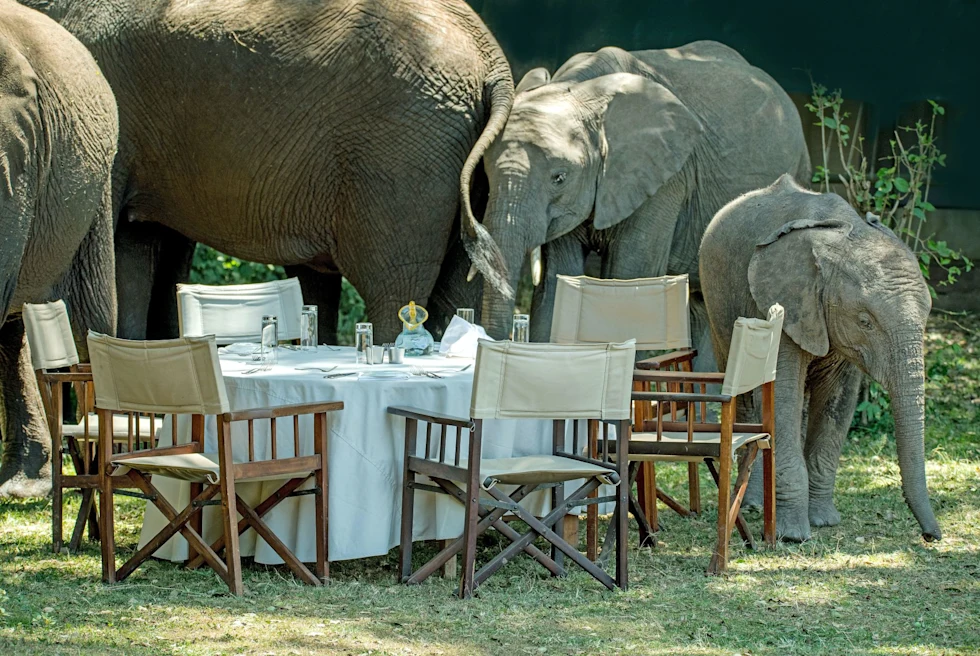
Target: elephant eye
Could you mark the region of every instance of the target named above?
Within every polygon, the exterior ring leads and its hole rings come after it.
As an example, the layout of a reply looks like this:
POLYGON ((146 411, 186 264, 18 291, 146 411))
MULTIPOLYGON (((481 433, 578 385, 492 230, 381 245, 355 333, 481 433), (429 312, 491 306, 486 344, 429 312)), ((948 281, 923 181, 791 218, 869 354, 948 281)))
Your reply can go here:
POLYGON ((562 172, 554 174, 552 180, 554 185, 559 185, 563 184, 566 178, 566 173, 562 172))
POLYGON ((859 316, 859 323, 863 330, 871 330, 873 327, 873 322, 870 316, 864 313, 859 316))

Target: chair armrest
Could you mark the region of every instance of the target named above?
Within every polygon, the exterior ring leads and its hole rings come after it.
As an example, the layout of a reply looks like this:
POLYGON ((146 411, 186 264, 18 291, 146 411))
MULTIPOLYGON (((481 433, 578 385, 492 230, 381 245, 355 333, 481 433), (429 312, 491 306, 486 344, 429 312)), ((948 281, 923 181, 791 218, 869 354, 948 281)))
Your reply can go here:
POLYGON ((725 374, 716 372, 699 372, 655 371, 646 371, 634 370, 633 377, 633 381, 650 382, 683 383, 712 383, 721 384, 724 380, 725 374))
POLYGON ((721 394, 711 394, 668 392, 632 392, 631 399, 635 401, 678 402, 719 402, 723 403, 730 402, 733 397, 729 395, 721 394))
POLYGON ((88 373, 92 371, 91 363, 77 363, 74 367, 77 372, 84 373, 88 373))
POLYGON ((697 353, 697 349, 683 349, 640 361, 635 364, 637 369, 646 370, 660 370, 668 366, 674 365, 693 360, 697 353))
POLYGON ((471 419, 460 418, 422 410, 410 407, 387 407, 387 413, 394 415, 425 422, 453 426, 466 429, 473 429, 473 423, 471 419))
POLYGON ((301 404, 264 408, 258 408, 224 413, 221 417, 225 421, 233 422, 260 419, 272 419, 285 416, 304 415, 336 411, 344 409, 344 402, 322 402, 316 403, 301 404))
POLYGON ((93 382, 93 377, 91 372, 44 372, 40 375, 48 382, 56 383, 93 382))

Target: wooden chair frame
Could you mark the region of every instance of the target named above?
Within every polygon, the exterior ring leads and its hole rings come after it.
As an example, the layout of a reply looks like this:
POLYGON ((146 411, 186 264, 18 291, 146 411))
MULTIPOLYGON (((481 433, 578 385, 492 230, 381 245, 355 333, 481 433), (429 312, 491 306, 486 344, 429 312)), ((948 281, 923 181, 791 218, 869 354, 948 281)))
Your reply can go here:
MULTIPOLYGON (((556 576, 565 576, 565 555, 612 591, 617 587, 626 591, 628 584, 627 540, 628 526, 627 462, 612 461, 608 447, 604 451, 602 459, 580 455, 578 421, 574 422, 572 452, 565 451, 566 420, 554 420, 552 454, 614 469, 610 476, 618 483, 616 496, 598 497, 595 493, 602 482, 594 476, 565 498, 563 483, 519 485, 509 496, 492 485, 486 486, 480 471, 484 420, 455 418, 411 408, 388 407, 388 413, 406 418, 400 550, 400 581, 418 585, 462 551, 462 572, 458 596, 464 599, 472 597, 474 590, 495 572, 521 552, 526 553, 556 576), (414 572, 412 568, 414 496, 416 490, 449 495, 465 506, 464 535, 448 543, 434 558, 414 572), (607 501, 615 501, 612 537, 616 544, 615 578, 610 576, 553 529, 572 507, 590 506, 607 501), (478 536, 492 527, 512 543, 477 571, 475 565, 476 541, 478 536), (551 489, 551 511, 543 518, 535 517, 518 503, 528 495, 542 489, 551 489), (509 512, 530 526, 522 535, 503 520, 509 512), (461 433, 469 432, 467 467, 460 467, 461 433), (417 456, 419 422, 426 423, 425 457, 417 456), (539 536, 551 543, 551 554, 546 554, 532 544, 539 536), (455 455, 447 453, 447 430, 455 428, 455 455), (438 460, 433 458, 433 424, 440 427, 437 446, 438 460), (428 476, 436 485, 417 482, 416 475, 428 476), (486 491, 491 499, 482 498, 481 490, 486 491), (466 489, 461 489, 456 483, 465 483, 466 489)), ((629 420, 602 423, 615 425, 617 430, 616 444, 621 450, 627 448, 630 431, 629 420)), ((598 420, 587 420, 590 435, 598 432, 598 420)))
MULTIPOLYGON (((94 494, 99 488, 97 468, 98 435, 89 431, 88 416, 94 409, 91 367, 88 363, 72 365, 65 371, 37 370, 36 376, 52 442, 52 550, 59 554, 64 546, 63 527, 64 494, 66 490, 80 490, 82 500, 69 543, 69 552, 78 552, 87 525, 90 540, 98 540, 100 535, 94 494), (80 439, 63 434, 65 390, 66 383, 75 389, 85 431, 85 435, 80 439), (75 475, 64 475, 64 458, 67 453, 75 468, 75 475)), ((113 442, 113 452, 132 451, 135 446, 152 445, 155 439, 154 417, 150 415, 150 432, 144 436, 140 432, 140 426, 133 413, 112 413, 129 415, 130 433, 127 443, 113 442)))
MULTIPOLYGON (((657 402, 656 420, 644 420, 643 427, 657 433, 657 442, 631 441, 628 446, 628 454, 649 454, 703 458, 718 486, 718 505, 717 542, 708 570, 708 574, 720 574, 727 570, 730 536, 736 526, 746 544, 754 548, 754 542, 740 511, 752 465, 758 453, 762 451, 764 491, 763 503, 764 541, 770 547, 775 545, 775 410, 774 381, 761 384, 762 424, 735 424, 735 397, 724 394, 706 394, 705 385, 724 382, 724 374, 680 371, 636 371, 633 380, 655 384, 656 391, 633 392, 634 401, 657 402), (733 454, 732 449, 734 432, 748 432, 768 435, 767 439, 748 442, 732 491, 733 454), (685 403, 687 410, 685 422, 664 421, 664 406, 685 403), (687 431, 687 443, 660 442, 664 430, 687 431), (719 403, 721 407, 720 423, 707 423, 705 419, 707 403, 719 403), (694 433, 720 433, 720 442, 694 442, 694 433), (695 385, 701 387, 698 392, 680 391, 695 385), (659 391, 662 384, 669 391, 659 391), (701 422, 696 420, 700 408, 701 422)), ((640 542, 655 546, 654 528, 641 513, 634 512, 640 525, 640 542)), ((631 480, 637 476, 639 462, 633 462, 629 474, 631 480)), ((630 494, 630 507, 639 511, 641 503, 630 494)))
POLYGON ((233 595, 244 593, 239 543, 239 535, 251 527, 270 545, 299 579, 311 585, 320 585, 329 579, 328 536, 328 430, 326 413, 343 409, 343 402, 325 402, 223 413, 217 416, 219 479, 217 484, 191 483, 191 502, 180 512, 170 504, 153 484, 148 474, 130 468, 123 477, 113 473, 130 458, 197 453, 203 453, 205 416, 191 415, 192 434, 191 443, 128 453, 122 456, 110 457, 112 435, 102 417, 111 419, 109 411, 99 409, 100 437, 98 483, 100 494, 102 558, 102 579, 107 584, 123 580, 170 538, 179 533, 188 541, 190 551, 187 567, 194 568, 206 563, 224 580, 233 595), (169 523, 117 570, 115 559, 113 493, 145 498, 156 506, 169 523), (316 560, 313 572, 296 557, 261 518, 285 498, 308 494, 315 495, 316 560), (236 484, 266 477, 294 473, 298 476, 287 478, 276 491, 253 508, 236 493, 236 484), (202 538, 202 511, 205 506, 220 504, 223 519, 222 536, 211 545, 202 538), (294 433, 294 457, 277 458, 276 419, 292 417, 294 433), (271 460, 254 461, 254 420, 270 419, 271 460), (235 422, 248 422, 248 462, 233 461, 231 425, 235 422), (299 457, 299 418, 303 415, 314 415, 314 454, 299 457), (297 489, 312 477, 316 484, 310 491, 297 489))

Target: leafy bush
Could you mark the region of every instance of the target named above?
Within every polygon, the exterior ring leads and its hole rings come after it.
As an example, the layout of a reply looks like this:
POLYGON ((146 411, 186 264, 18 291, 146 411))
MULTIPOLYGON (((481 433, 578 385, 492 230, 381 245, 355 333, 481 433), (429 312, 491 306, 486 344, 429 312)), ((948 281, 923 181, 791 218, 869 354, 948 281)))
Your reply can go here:
MULTIPOLYGON (((286 273, 281 266, 244 261, 224 254, 204 244, 198 244, 194 254, 190 277, 190 282, 213 285, 242 284, 262 282, 286 278, 286 273)), ((342 283, 338 327, 338 341, 342 344, 353 345, 355 323, 366 320, 365 303, 351 284, 345 278, 342 283)))

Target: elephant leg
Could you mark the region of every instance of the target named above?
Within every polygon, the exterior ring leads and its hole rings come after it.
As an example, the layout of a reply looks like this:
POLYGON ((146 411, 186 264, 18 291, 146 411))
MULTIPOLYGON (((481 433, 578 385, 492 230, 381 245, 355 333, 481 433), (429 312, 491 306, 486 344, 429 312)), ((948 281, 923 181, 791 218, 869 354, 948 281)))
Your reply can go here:
POLYGON ((147 339, 171 339, 179 336, 179 322, 176 299, 176 284, 189 282, 193 257, 197 244, 176 232, 161 226, 159 238, 156 247, 154 272, 147 318, 147 339))
POLYGON ((178 336, 175 284, 188 280, 195 244, 172 230, 150 222, 133 222, 126 220, 124 211, 115 233, 116 286, 118 297, 118 336, 128 339, 165 338, 178 336))
POLYGON ((51 439, 44 417, 44 410, 30 358, 23 322, 19 314, 8 318, 0 328, 0 430, 3 436, 2 453, 0 460, 0 497, 43 497, 51 493, 51 439))
POLYGON ((841 518, 833 503, 833 492, 842 446, 849 430, 856 405, 861 378, 861 372, 856 366, 841 359, 825 358, 814 363, 811 367, 808 384, 810 393, 808 418, 804 449, 809 483, 809 521, 812 526, 833 526, 838 524, 841 518))
POLYGON ((795 344, 784 338, 780 345, 775 384, 776 424, 775 446, 776 466, 777 534, 784 541, 801 542, 810 538, 809 510, 809 489, 801 436, 805 386, 810 358, 795 344))
POLYGON ((441 334, 448 325, 459 308, 471 308, 475 310, 477 324, 482 321, 482 294, 483 280, 480 274, 468 283, 466 279, 471 265, 458 232, 450 236, 449 247, 427 307, 430 313, 430 319, 427 325, 431 324, 430 331, 437 340, 441 339, 441 334))
MULTIPOLYGON (((719 371, 714 352, 706 307, 704 299, 700 292, 692 291, 689 304, 692 345, 697 349, 698 354, 695 359, 693 365, 694 371, 709 372, 719 371)), ((721 386, 709 385, 709 393, 717 393, 721 386)))
POLYGON ((588 251, 578 238, 570 234, 558 238, 542 246, 543 274, 541 284, 534 289, 531 311, 531 340, 537 342, 549 342, 550 337, 558 275, 576 276, 584 274, 586 258, 588 251))
POLYGON ((285 266, 286 275, 299 279, 305 304, 316 305, 318 310, 318 339, 320 343, 331 344, 337 344, 339 314, 343 277, 338 273, 327 273, 314 270, 306 266, 285 266))
POLYGON ((56 289, 55 296, 63 299, 69 308, 73 331, 78 351, 83 361, 87 361, 87 345, 85 337, 89 329, 114 336, 117 329, 117 301, 112 220, 108 210, 109 192, 107 188, 103 208, 81 243, 66 274, 56 289))

